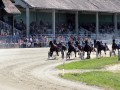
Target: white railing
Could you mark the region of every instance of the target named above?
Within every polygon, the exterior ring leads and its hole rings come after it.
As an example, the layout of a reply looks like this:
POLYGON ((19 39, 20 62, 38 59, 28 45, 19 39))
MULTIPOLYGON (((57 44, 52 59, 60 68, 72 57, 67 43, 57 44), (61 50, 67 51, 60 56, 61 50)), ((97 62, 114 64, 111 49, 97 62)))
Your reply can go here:
MULTIPOLYGON (((0 48, 19 48, 20 44, 20 39, 24 44, 24 40, 20 38, 23 38, 19 36, 0 36, 0 48)), ((49 42, 50 41, 54 39, 59 40, 60 39, 59 36, 63 36, 64 40, 63 38, 63 41, 68 42, 68 38, 69 38, 71 34, 70 35, 66 34, 62 34, 56 35, 56 39, 52 34, 46 35, 48 34, 43 34, 42 37, 39 35, 35 36, 36 39, 38 39, 38 43, 39 41, 41 47, 45 47, 48 46, 49 42)), ((107 35, 99 35, 102 36, 98 39, 101 40, 103 43, 112 44, 112 38, 107 38, 106 39, 107 35)), ((92 34, 91 37, 89 38, 93 37, 92 38, 93 41, 94 37, 96 37, 96 34, 92 34)), ((116 40, 116 43, 119 43, 120 41, 120 40, 118 37, 116 40)), ((85 37, 85 35, 83 34, 78 35, 82 38, 83 37, 85 37)), ((74 34, 73 34, 72 36, 78 36, 74 34)), ((30 36, 29 39, 30 41, 30 36)))
POLYGON ((0 36, 0 48, 18 48, 19 46, 18 41, 20 37, 16 36, 0 36))

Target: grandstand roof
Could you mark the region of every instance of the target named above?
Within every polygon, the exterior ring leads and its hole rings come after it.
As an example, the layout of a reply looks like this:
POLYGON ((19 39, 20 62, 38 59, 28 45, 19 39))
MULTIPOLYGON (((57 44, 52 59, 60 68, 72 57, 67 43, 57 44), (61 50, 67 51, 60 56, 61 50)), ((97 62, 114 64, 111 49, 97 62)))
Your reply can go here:
POLYGON ((2 0, 2 1, 4 5, 4 9, 7 13, 12 14, 20 14, 21 13, 16 7, 10 0, 2 0))
POLYGON ((116 12, 120 12, 120 0, 22 0, 31 6, 32 7, 42 9, 50 9, 65 10, 70 10, 85 11, 91 11, 95 12, 93 11, 97 12, 95 11, 102 12, 110 12, 114 13, 116 12))
POLYGON ((120 12, 120 4, 120 0, 89 0, 91 3, 97 7, 98 7, 99 10, 107 12, 120 12), (119 2, 119 3, 115 3, 116 1, 119 2))

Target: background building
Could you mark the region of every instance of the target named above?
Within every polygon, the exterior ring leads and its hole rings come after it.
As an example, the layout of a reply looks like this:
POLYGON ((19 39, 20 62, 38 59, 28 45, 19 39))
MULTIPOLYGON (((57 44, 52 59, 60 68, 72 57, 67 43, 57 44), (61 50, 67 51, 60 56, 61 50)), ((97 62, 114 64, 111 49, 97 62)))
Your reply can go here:
MULTIPOLYGON (((8 13, 3 15, 4 19, 5 20, 1 19, 1 21, 7 21, 11 23, 7 23, 13 26, 21 32, 21 34, 29 36, 29 35, 40 34, 51 34, 55 36, 56 35, 76 34, 79 35, 77 34, 87 35, 87 34, 91 35, 95 35, 97 36, 101 34, 114 34, 118 35, 118 34, 120 31, 120 15, 119 17, 120 9, 120 1, 118 0, 60 0, 62 1, 56 0, 15 0, 11 2, 10 0, 1 0, 1 1, 5 7, 4 10, 8 13), (20 13, 21 11, 21 15, 20 13)), ((15 32, 14 29, 13 32, 15 32)))

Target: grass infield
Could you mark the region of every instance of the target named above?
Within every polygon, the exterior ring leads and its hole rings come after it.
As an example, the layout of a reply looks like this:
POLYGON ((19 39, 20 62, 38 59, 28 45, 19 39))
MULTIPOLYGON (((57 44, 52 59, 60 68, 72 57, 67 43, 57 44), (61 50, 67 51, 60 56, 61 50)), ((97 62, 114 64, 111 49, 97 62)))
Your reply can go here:
POLYGON ((100 71, 93 71, 95 72, 90 72, 79 74, 66 74, 63 76, 62 77, 66 79, 78 81, 83 82, 89 85, 94 85, 99 86, 105 88, 105 90, 120 90, 120 73, 106 72, 102 71, 104 72, 100 71))
POLYGON ((107 65, 110 65, 120 63, 120 61, 118 61, 118 57, 107 57, 98 59, 85 60, 79 61, 65 64, 64 66, 62 65, 57 66, 58 69, 63 69, 63 68, 67 70, 80 69, 100 69, 107 65))

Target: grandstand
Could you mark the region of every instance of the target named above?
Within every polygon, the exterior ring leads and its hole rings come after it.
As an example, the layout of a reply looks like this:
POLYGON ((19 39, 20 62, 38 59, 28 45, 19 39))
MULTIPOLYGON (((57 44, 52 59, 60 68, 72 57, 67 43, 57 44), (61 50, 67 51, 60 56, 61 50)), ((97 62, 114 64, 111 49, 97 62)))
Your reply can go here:
POLYGON ((82 37, 86 37, 88 36, 94 38, 100 39, 107 38, 112 38, 114 35, 116 39, 117 38, 118 38, 120 34, 120 14, 119 16, 120 10, 120 1, 118 0, 0 0, 0 33, 0 37, 13 35, 17 37, 26 36, 31 36, 35 35, 39 36, 40 35, 53 36, 78 35, 82 37))

